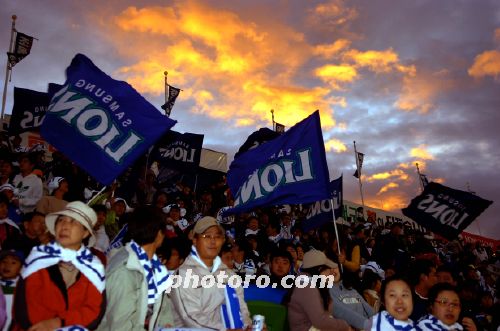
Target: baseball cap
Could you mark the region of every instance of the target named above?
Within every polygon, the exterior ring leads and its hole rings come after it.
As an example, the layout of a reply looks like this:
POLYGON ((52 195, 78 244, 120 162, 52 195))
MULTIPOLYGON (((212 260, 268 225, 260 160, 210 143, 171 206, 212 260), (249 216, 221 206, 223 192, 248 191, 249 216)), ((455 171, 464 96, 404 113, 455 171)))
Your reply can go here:
POLYGON ((213 226, 216 226, 220 228, 223 233, 225 233, 223 229, 219 224, 216 219, 210 216, 205 216, 196 222, 196 223, 193 230, 195 234, 200 234, 204 233, 207 229, 213 226))
POLYGON ((337 268, 338 264, 327 258, 325 254, 322 252, 318 250, 310 250, 304 254, 303 260, 301 268, 306 269, 318 266, 325 265, 331 268, 337 268))

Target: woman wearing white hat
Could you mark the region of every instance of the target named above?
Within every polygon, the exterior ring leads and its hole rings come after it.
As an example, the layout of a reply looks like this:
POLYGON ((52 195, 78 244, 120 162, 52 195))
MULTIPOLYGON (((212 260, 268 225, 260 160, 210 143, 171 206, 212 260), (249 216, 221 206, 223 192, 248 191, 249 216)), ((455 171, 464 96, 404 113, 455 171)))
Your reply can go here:
POLYGON ((68 204, 63 210, 47 215, 45 220, 48 229, 55 237, 55 242, 33 248, 25 263, 16 291, 14 302, 13 330, 19 330, 40 331, 51 330, 70 325, 81 325, 91 330, 96 328, 100 321, 105 310, 104 290, 105 286, 104 277, 104 266, 90 251, 82 242, 87 238, 93 235, 93 227, 97 220, 95 212, 85 204, 77 200, 68 204))

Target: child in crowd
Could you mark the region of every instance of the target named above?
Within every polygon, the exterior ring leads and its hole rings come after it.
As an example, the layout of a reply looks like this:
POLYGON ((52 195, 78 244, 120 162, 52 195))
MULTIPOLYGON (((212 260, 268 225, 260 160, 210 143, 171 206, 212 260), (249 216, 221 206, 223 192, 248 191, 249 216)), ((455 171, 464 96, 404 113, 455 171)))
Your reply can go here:
POLYGON ((5 298, 6 310, 6 321, 2 330, 4 331, 8 330, 12 317, 11 310, 12 312, 12 304, 14 292, 20 273, 24 260, 24 255, 22 252, 14 250, 4 250, 0 252, 0 280, 1 288, 5 298))
POLYGON ((15 224, 12 220, 8 218, 8 212, 9 202, 5 196, 0 195, 0 246, 1 248, 5 240, 10 237, 15 237, 20 235, 20 230, 17 224, 15 224))
POLYGON ((413 309, 413 301, 411 288, 407 281, 399 277, 395 276, 394 277, 387 279, 382 286, 381 292, 382 302, 382 311, 372 317, 366 324, 364 329, 367 330, 377 331, 396 330, 412 331, 416 329, 413 321, 409 319, 413 309))

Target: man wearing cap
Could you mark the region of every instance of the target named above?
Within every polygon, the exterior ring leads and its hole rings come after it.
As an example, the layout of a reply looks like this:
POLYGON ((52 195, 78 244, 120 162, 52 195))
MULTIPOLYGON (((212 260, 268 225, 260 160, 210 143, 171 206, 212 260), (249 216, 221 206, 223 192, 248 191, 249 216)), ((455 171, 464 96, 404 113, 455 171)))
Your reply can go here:
POLYGON ((228 277, 235 275, 221 260, 218 255, 225 240, 224 231, 215 218, 206 216, 197 221, 194 227, 194 236, 191 252, 179 269, 177 273, 185 283, 190 278, 189 286, 181 286, 172 290, 172 298, 174 305, 174 322, 177 327, 205 328, 211 330, 242 329, 251 324, 248 308, 244 300, 242 287, 234 288, 228 286, 228 277), (199 277, 200 282, 203 279, 215 279, 215 285, 203 287, 199 284, 195 284, 190 275, 199 277), (222 282, 221 286, 217 286, 219 278, 222 282), (225 273, 226 277, 220 277, 225 273))
POLYGON ((38 202, 36 206, 36 211, 45 214, 56 212, 61 210, 67 205, 68 201, 64 200, 64 195, 69 191, 68 182, 65 178, 61 177, 53 177, 47 184, 49 196, 43 196, 38 202))
POLYGON ((89 207, 78 200, 70 203, 61 211, 47 215, 45 220, 47 228, 55 237, 55 242, 33 248, 26 261, 16 288, 13 310, 13 330, 35 330, 39 331, 52 330, 65 326, 80 325, 91 330, 95 329, 100 321, 105 308, 104 290, 105 286, 104 273, 104 266, 90 251, 83 243, 84 239, 93 236, 93 226, 96 222, 96 213, 89 207))
POLYGON ((13 185, 16 189, 15 196, 12 202, 17 206, 18 206, 22 213, 26 213, 34 211, 37 203, 43 196, 43 184, 40 178, 36 175, 33 172, 35 164, 33 157, 27 154, 23 154, 19 159, 19 163, 20 173, 13 178, 13 185))

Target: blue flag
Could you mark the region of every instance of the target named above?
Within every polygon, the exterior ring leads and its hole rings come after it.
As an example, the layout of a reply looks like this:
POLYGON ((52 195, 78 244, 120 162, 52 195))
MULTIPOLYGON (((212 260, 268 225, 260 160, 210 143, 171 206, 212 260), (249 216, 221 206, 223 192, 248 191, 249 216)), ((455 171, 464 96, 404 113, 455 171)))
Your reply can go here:
POLYGON ((159 137, 173 126, 177 122, 163 115, 126 82, 114 80, 99 69, 85 55, 77 54, 66 71, 67 79, 63 87, 54 94, 41 127, 41 134, 46 140, 104 185, 108 185, 134 161, 148 149, 159 137))
POLYGON ((187 132, 182 134, 176 131, 170 130, 162 137, 157 142, 152 152, 152 159, 159 162, 163 166, 182 171, 183 173, 190 172, 195 172, 198 168, 200 161, 204 135, 200 134, 189 133, 187 132))
POLYGON ((234 207, 225 213, 236 213, 246 211, 261 206, 284 204, 293 204, 311 202, 330 198, 329 177, 320 123, 319 110, 291 128, 283 135, 253 149, 246 151, 231 163, 227 176, 227 180, 234 197, 234 207))
POLYGON ((332 222, 333 218, 332 209, 332 199, 334 210, 335 218, 341 217, 343 210, 343 195, 342 174, 340 177, 330 182, 331 198, 326 200, 318 201, 306 206, 305 205, 306 212, 306 216, 302 224, 302 230, 307 231, 317 228, 327 223, 332 222))

